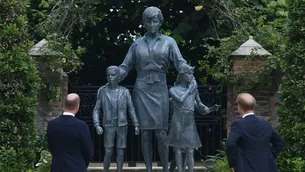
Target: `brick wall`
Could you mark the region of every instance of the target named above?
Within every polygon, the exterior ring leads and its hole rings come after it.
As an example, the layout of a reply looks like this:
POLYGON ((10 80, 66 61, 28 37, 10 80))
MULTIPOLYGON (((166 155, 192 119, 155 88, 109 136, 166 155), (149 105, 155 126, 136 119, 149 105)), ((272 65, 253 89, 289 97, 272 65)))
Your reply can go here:
POLYGON ((227 135, 229 134, 231 127, 233 121, 241 118, 241 117, 237 110, 236 98, 239 93, 243 92, 247 92, 253 95, 256 99, 257 105, 254 111, 256 115, 260 117, 270 121, 272 123, 273 127, 277 128, 278 127, 276 111, 279 103, 279 99, 277 93, 277 88, 276 84, 271 87, 267 86, 261 86, 254 88, 250 90, 248 89, 247 84, 249 83, 247 79, 253 75, 257 69, 264 65, 264 61, 256 59, 249 61, 239 57, 234 59, 233 64, 233 73, 236 74, 244 73, 245 77, 243 81, 234 85, 228 85, 227 90, 227 135))
POLYGON ((38 132, 42 134, 46 132, 47 122, 59 116, 63 113, 64 103, 65 98, 68 93, 68 78, 66 74, 60 74, 62 75, 60 79, 59 77, 58 80, 56 81, 61 83, 61 94, 60 99, 59 101, 54 103, 55 104, 49 104, 48 100, 46 100, 42 97, 43 95, 40 96, 39 99, 39 104, 37 108, 37 116, 36 120, 37 128, 38 132))
POLYGON ((42 56, 38 56, 34 58, 37 63, 38 68, 41 79, 42 77, 42 82, 47 83, 53 82, 58 83, 60 83, 61 88, 60 90, 61 94, 60 99, 59 101, 49 105, 49 101, 45 95, 44 96, 45 93, 40 91, 39 95, 38 96, 39 102, 37 109, 36 121, 37 129, 40 134, 44 134, 46 131, 47 123, 48 121, 57 117, 63 113, 64 101, 66 96, 68 92, 68 77, 61 69, 55 70, 51 70, 48 63, 46 63, 43 59, 45 58, 42 56))

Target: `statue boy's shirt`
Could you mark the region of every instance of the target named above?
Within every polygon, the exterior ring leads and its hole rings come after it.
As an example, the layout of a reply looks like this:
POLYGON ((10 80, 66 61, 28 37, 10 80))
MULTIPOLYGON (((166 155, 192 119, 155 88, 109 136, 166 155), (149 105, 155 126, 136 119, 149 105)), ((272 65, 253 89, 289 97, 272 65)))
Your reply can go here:
POLYGON ((111 96, 109 97, 112 105, 112 112, 111 110, 112 118, 112 125, 114 126, 118 126, 118 109, 119 101, 118 101, 120 94, 119 95, 120 89, 114 90, 112 90, 108 89, 109 92, 110 90, 110 94, 111 96))
POLYGON ((108 87, 109 86, 103 86, 98 90, 97 99, 95 107, 93 111, 94 120, 95 126, 97 122, 99 126, 99 120, 98 118, 100 113, 101 114, 103 127, 120 126, 125 126, 128 124, 127 119, 127 111, 128 111, 133 122, 135 126, 138 126, 138 122, 131 99, 131 97, 128 89, 120 86, 118 89, 117 103, 113 103, 114 100, 113 95, 108 87), (116 111, 117 119, 117 123, 113 122, 115 117, 112 113, 116 111))

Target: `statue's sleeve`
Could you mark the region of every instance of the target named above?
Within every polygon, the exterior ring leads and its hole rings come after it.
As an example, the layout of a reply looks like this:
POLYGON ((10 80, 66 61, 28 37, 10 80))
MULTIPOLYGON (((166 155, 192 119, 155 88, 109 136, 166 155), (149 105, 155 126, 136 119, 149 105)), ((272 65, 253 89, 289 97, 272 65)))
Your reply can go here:
POLYGON ((169 38, 170 40, 170 50, 168 51, 170 51, 169 55, 170 53, 170 58, 172 61, 175 67, 178 72, 180 71, 180 66, 185 63, 186 63, 186 61, 183 57, 180 51, 176 42, 173 38, 169 38))
POLYGON ((125 58, 121 65, 119 66, 122 78, 120 79, 122 80, 127 76, 129 72, 132 68, 135 63, 135 49, 136 43, 134 42, 130 47, 126 56, 125 57, 125 58))
POLYGON ((101 99, 100 95, 102 90, 102 88, 100 88, 97 93, 97 98, 95 106, 93 110, 93 123, 95 127, 100 126, 99 115, 100 115, 101 107, 101 99))
POLYGON ((130 116, 134 125, 135 126, 139 126, 137 118, 134 107, 131 97, 131 96, 128 89, 126 89, 125 93, 127 100, 127 105, 130 116))

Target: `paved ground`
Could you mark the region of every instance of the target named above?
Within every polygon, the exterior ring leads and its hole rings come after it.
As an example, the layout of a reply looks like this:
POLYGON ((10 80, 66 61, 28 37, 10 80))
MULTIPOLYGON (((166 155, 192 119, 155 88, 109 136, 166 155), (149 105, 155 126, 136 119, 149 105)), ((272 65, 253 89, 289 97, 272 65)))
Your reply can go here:
MULTIPOLYGON (((144 163, 138 163, 137 162, 136 167, 130 167, 129 168, 128 163, 124 163, 123 167, 123 171, 126 172, 135 172, 133 171, 141 172, 145 172, 145 167, 144 163)), ((103 170, 103 163, 91 163, 89 166, 88 170, 91 172, 102 172, 103 170)), ((195 164, 194 171, 197 172, 204 172, 206 168, 202 165, 202 162, 196 162, 195 164)), ((157 163, 153 163, 153 172, 160 172, 162 171, 162 167, 158 166, 157 163)), ((116 165, 115 163, 111 163, 110 171, 116 171, 116 165)))

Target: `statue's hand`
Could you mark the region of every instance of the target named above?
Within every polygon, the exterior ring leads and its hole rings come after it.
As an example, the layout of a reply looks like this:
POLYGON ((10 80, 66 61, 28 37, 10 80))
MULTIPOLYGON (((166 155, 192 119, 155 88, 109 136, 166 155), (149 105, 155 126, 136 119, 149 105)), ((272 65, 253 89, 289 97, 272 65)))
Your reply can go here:
POLYGON ((190 90, 192 91, 196 89, 197 89, 197 83, 195 79, 193 79, 189 85, 190 90))
POLYGON ((98 126, 97 125, 96 130, 97 134, 99 135, 103 134, 103 130, 102 127, 98 126))
POLYGON ((137 125, 135 128, 135 135, 138 135, 139 133, 139 127, 137 125))
POLYGON ((209 112, 209 108, 202 103, 200 103, 200 108, 204 109, 205 111, 209 112))

